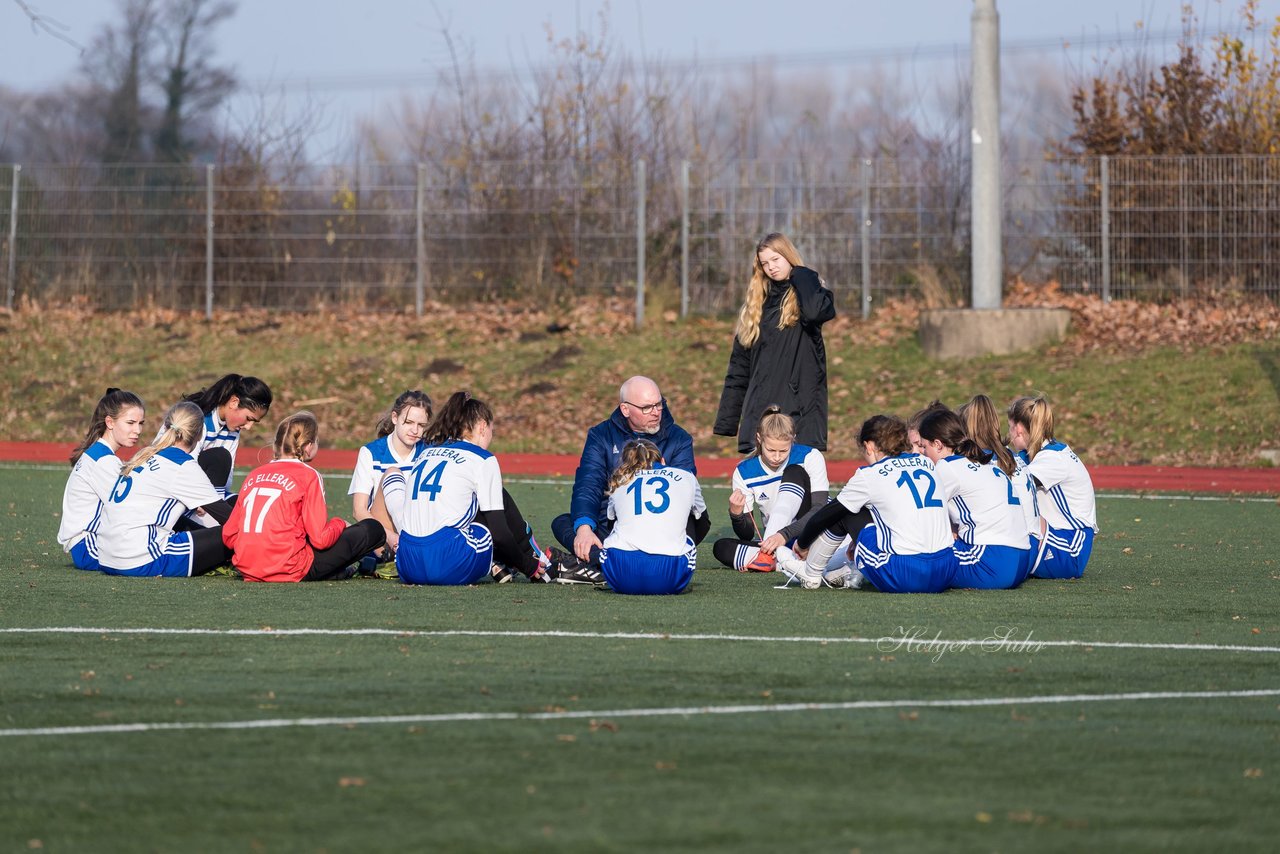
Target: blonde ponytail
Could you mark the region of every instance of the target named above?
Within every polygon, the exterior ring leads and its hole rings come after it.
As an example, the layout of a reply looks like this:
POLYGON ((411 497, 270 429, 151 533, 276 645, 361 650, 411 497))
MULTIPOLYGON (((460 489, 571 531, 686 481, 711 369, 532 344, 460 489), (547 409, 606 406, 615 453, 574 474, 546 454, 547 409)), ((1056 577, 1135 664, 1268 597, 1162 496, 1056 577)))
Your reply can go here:
POLYGON ((161 430, 153 442, 141 450, 122 466, 121 475, 125 476, 134 469, 142 467, 155 455, 167 448, 177 446, 190 450, 194 447, 204 428, 204 414, 198 404, 188 401, 183 401, 173 405, 166 413, 161 430))
POLYGON ((1034 396, 1020 397, 1011 404, 1008 411, 1008 420, 1022 425, 1028 432, 1027 452, 1028 459, 1032 461, 1045 444, 1054 440, 1054 418, 1050 401, 1044 394, 1038 393, 1034 396))

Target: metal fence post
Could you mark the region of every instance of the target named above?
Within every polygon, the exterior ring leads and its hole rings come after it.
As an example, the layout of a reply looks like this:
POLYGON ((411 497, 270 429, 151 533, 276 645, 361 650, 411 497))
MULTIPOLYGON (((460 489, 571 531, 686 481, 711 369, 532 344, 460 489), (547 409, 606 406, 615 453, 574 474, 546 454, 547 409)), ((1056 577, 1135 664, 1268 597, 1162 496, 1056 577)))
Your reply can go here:
POLYGON ((212 320, 213 310, 214 256, 214 165, 209 163, 206 167, 206 191, 207 199, 206 222, 206 254, 205 309, 206 320, 212 320))
POLYGON ((7 308, 12 311, 16 289, 16 248, 17 222, 21 165, 14 163, 12 169, 11 206, 8 241, 7 278, 6 283, 7 287, 6 300, 7 308))
POLYGON ((424 300, 426 255, 424 221, 425 195, 425 164, 417 164, 416 210, 416 271, 415 294, 415 308, 416 316, 422 317, 424 313, 424 300))
POLYGON ((860 171, 862 204, 861 209, 861 262, 862 296, 861 316, 864 320, 869 318, 872 298, 870 287, 871 268, 870 253, 870 231, 871 227, 870 206, 870 175, 872 160, 863 158, 860 171))
POLYGON ((1187 155, 1178 157, 1178 182, 1179 238, 1180 278, 1179 283, 1180 296, 1186 298, 1188 291, 1189 280, 1188 263, 1188 226, 1187 219, 1188 207, 1187 182, 1187 155))
POLYGON ((690 213, 689 209, 690 195, 690 163, 687 159, 681 163, 680 191, 682 219, 681 228, 681 317, 687 316, 689 305, 689 235, 690 213))
POLYGON ((636 163, 636 250, 637 257, 636 304, 635 324, 637 329, 643 327, 645 309, 644 305, 645 291, 646 265, 645 251, 646 225, 645 221, 646 215, 645 205, 646 201, 646 162, 641 160, 636 163))
POLYGON ((1111 276, 1109 239, 1110 235, 1109 204, 1109 159, 1108 155, 1102 155, 1100 161, 1101 246, 1102 282, 1102 297, 1104 304, 1111 302, 1111 276))

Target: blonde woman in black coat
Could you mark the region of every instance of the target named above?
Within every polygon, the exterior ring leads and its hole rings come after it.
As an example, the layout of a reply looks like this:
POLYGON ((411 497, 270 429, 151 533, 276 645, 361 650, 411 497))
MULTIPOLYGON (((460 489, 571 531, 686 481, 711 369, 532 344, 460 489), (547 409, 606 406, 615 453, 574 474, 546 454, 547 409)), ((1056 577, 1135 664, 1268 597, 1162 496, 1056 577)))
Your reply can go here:
POLYGON ((771 233, 757 244, 752 277, 739 318, 713 433, 738 437, 739 452, 752 452, 758 422, 765 408, 775 404, 796 422, 796 443, 826 451, 828 411, 825 348, 821 325, 835 317, 833 296, 816 273, 805 266, 792 242, 782 233, 771 233))

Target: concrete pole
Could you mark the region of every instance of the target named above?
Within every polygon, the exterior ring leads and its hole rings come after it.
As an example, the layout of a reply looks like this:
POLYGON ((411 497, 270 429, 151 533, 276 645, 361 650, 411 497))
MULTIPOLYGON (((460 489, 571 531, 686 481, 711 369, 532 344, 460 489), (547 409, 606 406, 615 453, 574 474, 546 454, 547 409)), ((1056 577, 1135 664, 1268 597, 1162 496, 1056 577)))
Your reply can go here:
POLYGON ((975 0, 971 17, 972 33, 972 288, 972 308, 977 309, 999 309, 1002 305, 1002 209, 1000 172, 999 19, 994 0, 975 0))

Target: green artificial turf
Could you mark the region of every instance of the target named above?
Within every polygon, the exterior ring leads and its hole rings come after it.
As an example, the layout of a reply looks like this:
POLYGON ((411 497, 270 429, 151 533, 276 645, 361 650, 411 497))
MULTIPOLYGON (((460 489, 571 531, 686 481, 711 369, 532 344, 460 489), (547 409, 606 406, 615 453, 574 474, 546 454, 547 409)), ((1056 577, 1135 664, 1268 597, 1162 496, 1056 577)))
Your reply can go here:
MULTIPOLYGON (((777 578, 715 568, 709 541, 727 532, 724 489, 707 489, 716 522, 689 594, 638 599, 590 589, 520 584, 415 589, 377 580, 295 585, 249 585, 231 578, 129 579, 75 571, 53 541, 65 469, 0 467, 0 629, 0 729, 295 721, 284 727, 0 736, 0 850, 189 851, 613 851, 1144 850, 1267 849, 1280 831, 1280 696, 1094 700, 1099 695, 1280 690, 1280 551, 1274 502, 1100 497, 1100 533, 1087 574, 1080 582, 1031 581, 1019 590, 896 597, 871 592, 774 590, 777 578), (8 631, 51 627, 199 629, 204 633, 8 631), (931 701, 1007 700, 993 705, 936 707, 931 701), (1010 642, 957 646, 933 640, 1002 638, 1010 642), (843 708, 784 709, 789 704, 848 704, 843 708)), ((548 521, 567 504, 568 485, 514 481, 508 485, 546 545, 548 521)), ((331 508, 346 510, 345 476, 329 478, 331 508)))

